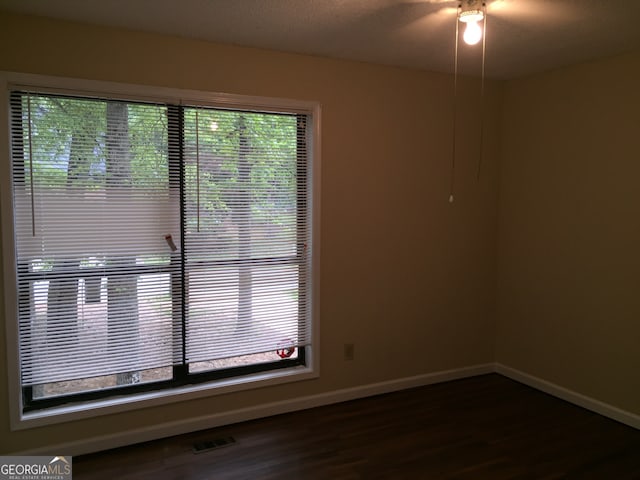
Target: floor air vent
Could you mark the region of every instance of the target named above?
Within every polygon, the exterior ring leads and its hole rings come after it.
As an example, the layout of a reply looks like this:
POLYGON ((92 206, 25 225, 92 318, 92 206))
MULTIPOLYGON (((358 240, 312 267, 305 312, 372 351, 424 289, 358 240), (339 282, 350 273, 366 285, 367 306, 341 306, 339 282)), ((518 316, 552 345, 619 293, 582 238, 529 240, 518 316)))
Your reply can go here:
POLYGON ((193 445, 193 452, 196 454, 207 452, 216 449, 234 444, 236 442, 234 438, 230 436, 226 437, 223 437, 211 440, 208 440, 197 442, 193 445))

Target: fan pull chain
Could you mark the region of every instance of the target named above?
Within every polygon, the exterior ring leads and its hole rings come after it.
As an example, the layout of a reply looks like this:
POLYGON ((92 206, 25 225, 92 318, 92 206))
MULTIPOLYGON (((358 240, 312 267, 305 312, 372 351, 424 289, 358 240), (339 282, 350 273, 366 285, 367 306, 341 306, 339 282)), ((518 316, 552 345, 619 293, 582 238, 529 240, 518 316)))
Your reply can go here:
POLYGON ((481 91, 480 122, 480 154, 478 164, 476 181, 479 181, 484 154, 484 129, 485 117, 484 113, 485 107, 485 69, 486 47, 486 34, 487 20, 486 3, 483 1, 483 12, 484 16, 483 23, 482 57, 481 86, 481 91))
POLYGON ((454 199, 455 167, 456 159, 456 138, 457 116, 457 88, 458 66, 458 55, 459 33, 459 23, 458 19, 462 8, 458 5, 456 16, 456 25, 454 55, 454 88, 453 111, 453 123, 452 146, 451 169, 450 178, 449 199, 449 203, 453 203, 454 199))
MULTIPOLYGON (((463 4, 459 4, 457 9, 456 22, 456 32, 454 54, 454 82, 453 115, 452 150, 450 179, 449 196, 449 203, 453 203, 454 197, 456 159, 457 121, 458 73, 459 24, 458 26, 463 4)), ((476 176, 476 180, 479 181, 484 155, 484 129, 485 117, 484 113, 485 107, 485 91, 486 37, 487 19, 486 2, 482 2, 482 19, 483 23, 482 42, 481 92, 480 93, 480 149, 476 176)))

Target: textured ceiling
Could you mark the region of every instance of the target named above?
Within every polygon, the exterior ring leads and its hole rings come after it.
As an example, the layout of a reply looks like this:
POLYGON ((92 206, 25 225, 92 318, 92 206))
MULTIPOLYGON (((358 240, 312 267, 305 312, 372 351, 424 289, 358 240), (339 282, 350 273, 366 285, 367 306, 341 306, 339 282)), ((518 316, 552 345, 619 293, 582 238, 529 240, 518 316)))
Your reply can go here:
MULTIPOLYGON (((181 36, 231 44, 447 72, 453 71, 456 0, 58 0, 0 0, 0 9, 37 15, 181 36)), ((488 0, 486 69, 488 77, 511 78, 640 48, 640 28, 635 24, 640 18, 640 0, 488 0)), ((464 73, 479 73, 480 45, 472 47, 460 44, 460 70, 464 73)))

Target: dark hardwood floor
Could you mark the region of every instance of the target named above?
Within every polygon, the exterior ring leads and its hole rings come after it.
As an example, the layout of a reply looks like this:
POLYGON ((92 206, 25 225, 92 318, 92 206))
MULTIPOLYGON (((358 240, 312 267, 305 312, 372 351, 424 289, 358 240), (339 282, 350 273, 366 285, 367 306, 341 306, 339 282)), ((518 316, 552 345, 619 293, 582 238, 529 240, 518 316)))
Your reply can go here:
POLYGON ((242 423, 74 458, 73 463, 74 479, 182 479, 461 479, 600 479, 607 480, 640 479, 640 431, 623 425, 495 374, 491 374, 242 423), (232 436, 236 443, 199 454, 193 454, 193 444, 232 436))

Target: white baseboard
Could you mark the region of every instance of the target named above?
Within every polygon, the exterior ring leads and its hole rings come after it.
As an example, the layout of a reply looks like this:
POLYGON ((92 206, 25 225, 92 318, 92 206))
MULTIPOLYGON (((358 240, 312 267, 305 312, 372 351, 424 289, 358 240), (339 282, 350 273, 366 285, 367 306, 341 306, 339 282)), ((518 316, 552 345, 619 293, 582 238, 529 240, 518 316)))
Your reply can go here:
POLYGON ((83 440, 63 443, 12 453, 12 455, 44 455, 63 454, 72 456, 90 453, 142 442, 250 420, 342 402, 426 385, 481 375, 494 372, 494 364, 489 363, 387 381, 287 400, 262 405, 156 425, 83 440))
POLYGON ((496 363, 494 371, 504 376, 579 406, 640 430, 640 416, 621 409, 568 389, 534 376, 501 364, 496 363))
POLYGON ((286 413, 417 387, 491 373, 497 373, 534 388, 640 430, 640 416, 586 396, 526 373, 498 363, 491 363, 409 377, 334 391, 214 414, 151 426, 83 440, 63 443, 12 453, 14 455, 51 455, 55 454, 80 455, 191 432, 286 413))

